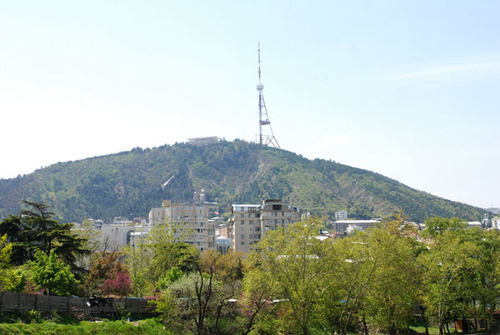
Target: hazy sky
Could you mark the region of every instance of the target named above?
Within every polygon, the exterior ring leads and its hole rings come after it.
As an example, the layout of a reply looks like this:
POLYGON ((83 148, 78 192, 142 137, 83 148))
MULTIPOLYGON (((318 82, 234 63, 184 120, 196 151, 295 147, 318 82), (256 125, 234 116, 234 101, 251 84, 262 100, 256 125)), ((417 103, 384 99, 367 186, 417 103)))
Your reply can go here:
POLYGON ((483 207, 500 206, 500 38, 500 2, 491 1, 106 1, 0 1, 0 178, 11 178, 60 161, 74 160, 141 147, 151 147, 185 141, 189 137, 210 136, 255 141, 258 132, 257 41, 261 42, 264 94, 274 132, 282 148, 312 158, 323 158, 381 173, 413 187, 442 197, 483 207))

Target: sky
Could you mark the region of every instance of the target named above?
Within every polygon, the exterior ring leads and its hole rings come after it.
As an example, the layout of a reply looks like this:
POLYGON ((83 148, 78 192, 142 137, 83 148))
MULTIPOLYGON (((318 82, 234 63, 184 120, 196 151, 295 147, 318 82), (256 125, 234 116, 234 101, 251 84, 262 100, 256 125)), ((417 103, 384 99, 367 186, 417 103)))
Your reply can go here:
POLYGON ((263 91, 272 127, 281 148, 312 158, 321 158, 377 172, 412 187, 448 199, 482 207, 500 207, 500 38, 500 1, 278 1, 113 1, 20 1, 0 1, 0 178, 12 178, 55 163, 184 141, 191 137, 216 136, 230 140, 256 141, 258 132, 257 45, 260 41, 263 91))

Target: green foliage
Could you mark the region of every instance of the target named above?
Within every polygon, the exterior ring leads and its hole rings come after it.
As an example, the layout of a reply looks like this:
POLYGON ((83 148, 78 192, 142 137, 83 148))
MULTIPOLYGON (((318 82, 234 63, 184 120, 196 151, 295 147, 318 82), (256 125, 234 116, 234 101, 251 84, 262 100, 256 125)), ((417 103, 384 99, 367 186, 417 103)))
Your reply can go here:
POLYGON ((53 219, 54 213, 48 211, 47 206, 43 203, 37 203, 24 201, 25 205, 29 206, 29 209, 23 209, 18 216, 10 216, 0 223, 0 234, 6 234, 8 241, 12 243, 11 263, 15 265, 21 265, 33 259, 36 252, 41 251, 48 254, 53 251, 67 263, 77 275, 83 274, 84 270, 77 265, 77 256, 89 254, 88 250, 84 248, 84 239, 77 236, 71 231, 73 224, 60 224, 53 219))
POLYGON ((159 298, 156 302, 156 310, 161 316, 166 325, 176 333, 183 334, 188 333, 201 334, 232 333, 241 327, 235 319, 239 319, 236 304, 230 300, 240 296, 241 255, 235 254, 223 255, 213 251, 203 253, 200 262, 196 264, 196 270, 186 275, 179 276, 179 270, 169 271, 175 279, 161 293, 159 298))
POLYGON ((74 324, 67 324, 50 321, 45 321, 37 323, 26 324, 22 323, 14 323, 12 324, 0 323, 0 334, 10 335, 23 334, 49 334, 60 335, 83 334, 108 335, 109 334, 131 334, 145 335, 172 334, 167 330, 165 330, 163 324, 154 319, 147 319, 135 322, 113 321, 96 322, 84 321, 74 324))
POLYGON ((0 237, 0 290, 5 291, 17 291, 23 287, 23 279, 17 270, 13 269, 10 263, 10 259, 12 252, 12 244, 6 242, 7 238, 7 234, 0 237))
POLYGON ((134 294, 137 296, 152 295, 158 290, 158 285, 164 284, 160 279, 173 268, 177 268, 184 272, 188 272, 193 270, 199 259, 199 254, 195 246, 182 242, 176 242, 171 231, 167 225, 160 225, 153 227, 145 240, 141 240, 132 245, 123 248, 123 251, 126 256, 124 260, 133 283, 134 294))
POLYGON ((31 310, 27 312, 26 317, 29 323, 40 323, 44 320, 43 319, 40 312, 39 311, 31 310))
POLYGON ((281 326, 287 332, 308 334, 318 320, 318 302, 323 300, 325 284, 331 282, 337 267, 336 260, 332 255, 331 244, 322 242, 315 238, 320 224, 314 221, 290 225, 288 229, 279 229, 266 233, 263 240, 258 244, 258 248, 248 256, 248 280, 245 276, 245 287, 249 296, 261 295, 263 299, 270 301, 281 301, 281 307, 279 311, 281 326))
POLYGON ((0 180, 0 217, 7 218, 7 213, 16 213, 19 209, 20 195, 52 205, 61 220, 80 221, 86 217, 108 219, 128 213, 134 216, 142 216, 163 200, 182 201, 190 200, 194 190, 206 189, 210 200, 220 203, 222 212, 230 203, 259 203, 266 198, 281 198, 286 202, 317 214, 332 214, 335 210, 348 209, 351 217, 365 218, 386 216, 401 209, 413 220, 420 221, 436 216, 476 220, 484 215, 483 210, 463 204, 442 199, 410 188, 396 181, 375 173, 320 159, 310 160, 290 152, 237 140, 206 146, 194 146, 184 143, 144 150, 137 148, 127 152, 65 163, 59 163, 15 179, 0 180), (169 179, 168 185, 161 187, 169 179))
POLYGON ((178 280, 183 276, 183 272, 181 271, 179 267, 172 267, 172 268, 168 270, 165 274, 160 277, 156 286, 159 291, 165 291, 170 285, 178 280))
POLYGON ((395 334, 405 332, 412 321, 415 308, 418 303, 422 274, 415 260, 422 247, 412 239, 412 229, 402 229, 405 217, 397 214, 392 220, 385 221, 382 226, 338 240, 333 243, 321 242, 315 237, 321 224, 314 222, 303 222, 292 225, 286 230, 277 230, 266 233, 256 250, 248 256, 244 282, 246 311, 253 317, 254 329, 271 327, 285 333, 310 334, 317 332, 326 332, 342 334, 368 332, 367 325, 383 333, 395 334), (261 300, 269 302, 260 305, 261 300))
POLYGON ((60 258, 59 260, 53 250, 52 250, 49 255, 39 250, 35 255, 35 261, 30 261, 29 265, 33 273, 33 279, 39 289, 47 289, 48 293, 63 296, 76 293, 78 289, 78 283, 79 283, 71 272, 70 267, 64 263, 60 258))
POLYGON ((496 230, 490 230, 488 231, 482 231, 482 237, 478 240, 476 240, 479 247, 479 261, 480 265, 479 270, 479 279, 481 290, 479 296, 479 300, 481 304, 481 313, 483 316, 487 316, 490 322, 492 321, 494 310, 498 306, 497 302, 500 296, 500 231, 496 230))
POLYGON ((419 256, 418 260, 424 271, 423 282, 425 286, 424 295, 424 302, 428 309, 428 313, 436 319, 442 333, 446 323, 460 319, 467 314, 470 304, 480 289, 475 276, 480 267, 479 258, 479 246, 462 238, 460 232, 455 230, 447 230, 436 237, 428 252, 423 253, 419 256))
POLYGON ((415 245, 410 238, 406 237, 400 229, 402 222, 402 218, 397 218, 392 221, 385 222, 385 227, 375 228, 369 231, 366 241, 369 252, 369 260, 373 265, 373 272, 368 285, 364 307, 364 315, 368 321, 375 324, 384 332, 391 334, 404 331, 410 324, 415 307, 417 306, 420 288, 420 271, 415 261, 415 245))
POLYGON ((454 230, 458 230, 466 228, 467 223, 457 218, 448 218, 434 217, 425 221, 426 228, 422 234, 423 237, 429 237, 434 238, 442 234, 447 231, 454 230))

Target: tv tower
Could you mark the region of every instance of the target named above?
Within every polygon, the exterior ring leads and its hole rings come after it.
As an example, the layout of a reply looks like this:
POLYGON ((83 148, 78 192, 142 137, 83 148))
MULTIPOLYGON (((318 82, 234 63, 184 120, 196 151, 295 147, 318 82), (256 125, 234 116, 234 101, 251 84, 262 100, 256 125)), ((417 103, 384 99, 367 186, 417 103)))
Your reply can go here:
POLYGON ((260 54, 260 41, 258 44, 258 70, 259 82, 257 86, 257 89, 259 93, 259 143, 262 145, 271 145, 277 148, 281 148, 280 147, 276 138, 274 135, 270 122, 262 91, 263 91, 264 86, 261 81, 261 70, 260 63, 261 65, 260 54), (263 126, 268 126, 269 133, 265 134, 263 133, 263 126))

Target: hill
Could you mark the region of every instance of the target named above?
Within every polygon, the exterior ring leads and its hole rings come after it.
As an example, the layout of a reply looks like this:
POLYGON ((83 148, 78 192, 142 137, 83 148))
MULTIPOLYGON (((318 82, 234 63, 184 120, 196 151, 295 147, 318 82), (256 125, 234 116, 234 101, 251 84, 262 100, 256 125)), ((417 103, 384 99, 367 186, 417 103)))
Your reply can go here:
POLYGON ((282 198, 285 202, 320 215, 331 214, 335 211, 349 209, 350 217, 363 218, 386 216, 401 208, 412 220, 421 221, 433 216, 454 217, 477 221, 483 217, 484 210, 464 204, 443 199, 411 188, 391 179, 376 173, 321 159, 310 160, 291 152, 237 140, 204 146, 196 146, 184 143, 149 149, 136 148, 130 151, 71 162, 58 163, 17 178, 0 180, 0 217, 5 217, 10 213, 17 213, 22 199, 47 202, 62 221, 81 221, 87 217, 109 219, 118 216, 147 216, 150 208, 159 206, 162 200, 191 201, 194 191, 203 189, 207 192, 208 200, 219 203, 219 210, 224 211, 233 203, 260 203, 267 198, 282 198))
POLYGON ((487 208, 486 210, 492 213, 496 214, 500 214, 500 208, 487 208))

